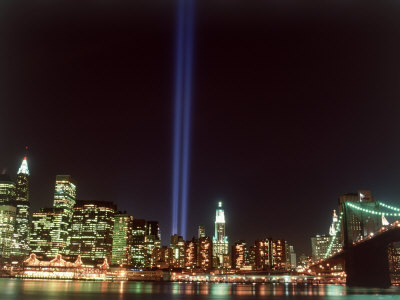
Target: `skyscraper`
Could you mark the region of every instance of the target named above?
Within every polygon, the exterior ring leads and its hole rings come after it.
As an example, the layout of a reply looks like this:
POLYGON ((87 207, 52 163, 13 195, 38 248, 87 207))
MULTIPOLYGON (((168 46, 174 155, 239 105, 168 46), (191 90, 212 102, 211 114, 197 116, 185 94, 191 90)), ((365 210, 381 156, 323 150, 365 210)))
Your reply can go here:
POLYGON ((0 174, 0 204, 14 205, 15 195, 15 184, 11 179, 8 174, 0 174))
POLYGON ((72 223, 70 235, 69 255, 74 256, 80 255, 84 261, 88 261, 92 263, 102 263, 106 257, 110 261, 112 252, 113 240, 114 217, 116 209, 116 205, 108 201, 86 201, 78 200, 73 210, 72 223))
POLYGON ((244 267, 246 262, 246 248, 247 246, 245 241, 236 241, 232 247, 232 253, 231 251, 232 259, 232 268, 235 269, 240 269, 244 267))
POLYGON ((27 256, 30 250, 29 245, 30 234, 29 215, 30 202, 29 201, 29 171, 27 161, 27 156, 25 156, 19 169, 17 174, 16 181, 16 194, 15 198, 16 214, 16 221, 15 230, 14 234, 15 242, 12 252, 13 256, 27 256))
POLYGON ((153 255, 153 250, 156 248, 160 248, 161 246, 161 237, 160 232, 159 225, 158 221, 147 221, 146 224, 145 250, 145 266, 148 267, 152 266, 154 264, 153 255))
POLYGON ((32 228, 30 242, 29 244, 32 251, 34 253, 41 257, 53 257, 57 254, 68 254, 70 237, 69 233, 72 215, 76 197, 76 181, 69 175, 57 175, 56 177, 54 193, 54 207, 50 208, 42 208, 38 213, 33 213, 32 220, 32 228))
POLYGON ((273 269, 276 270, 285 270, 288 268, 287 263, 287 256, 286 258, 287 252, 286 250, 287 246, 287 242, 284 240, 273 240, 272 245, 273 265, 273 269))
POLYGON ((7 258, 11 256, 13 247, 15 243, 15 239, 14 235, 16 222, 15 191, 15 184, 7 174, 1 174, 0 177, 0 256, 7 258))
POLYGON ((136 268, 144 268, 146 265, 146 240, 147 224, 145 220, 141 219, 134 219, 132 227, 132 243, 131 254, 132 260, 131 264, 136 268))
POLYGON ((213 255, 215 260, 216 258, 215 267, 219 267, 223 266, 225 260, 227 259, 224 257, 228 255, 228 239, 226 235, 225 228, 225 219, 224 210, 222 207, 222 202, 218 202, 218 207, 216 211, 215 226, 215 234, 213 238, 213 255))
POLYGON ((63 209, 67 214, 71 217, 73 213, 73 208, 75 204, 76 200, 76 192, 77 184, 75 180, 69 175, 57 175, 56 177, 54 197, 54 207, 63 209))
POLYGON ((36 254, 40 258, 51 258, 58 254, 67 254, 67 246, 69 222, 69 216, 60 208, 41 208, 39 212, 32 213, 32 228, 30 242, 31 251, 36 254))
POLYGON ((198 243, 197 239, 193 238, 192 240, 188 241, 185 242, 185 267, 190 269, 191 268, 195 268, 197 267, 198 259, 198 243))
POLYGON ((254 246, 254 263, 255 269, 260 270, 268 270, 272 268, 273 262, 272 247, 273 249, 272 242, 272 238, 265 238, 267 239, 260 240, 256 240, 254 246))
POLYGON ((3 203, 4 204, 0 204, 0 257, 7 258, 11 257, 11 252, 14 241, 14 230, 15 226, 16 210, 15 206, 3 203))
POLYGON ((210 237, 203 237, 198 240, 198 261, 197 265, 204 270, 208 270, 212 268, 213 266, 213 245, 212 241, 210 237))
POLYGON ((111 264, 128 265, 131 263, 131 258, 132 238, 133 220, 133 216, 125 213, 117 213, 114 217, 113 241, 112 252, 111 264))
POLYGON ((170 241, 170 248, 172 249, 173 253, 173 266, 176 268, 183 268, 185 265, 185 242, 182 236, 180 236, 176 234, 175 234, 171 236, 170 241))

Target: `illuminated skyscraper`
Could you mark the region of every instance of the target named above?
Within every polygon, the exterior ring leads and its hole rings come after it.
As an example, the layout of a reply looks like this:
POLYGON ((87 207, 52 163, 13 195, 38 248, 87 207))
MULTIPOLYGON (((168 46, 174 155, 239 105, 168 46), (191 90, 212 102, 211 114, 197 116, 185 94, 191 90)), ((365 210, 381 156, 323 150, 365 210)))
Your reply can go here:
POLYGON ((81 255, 83 262, 88 261, 92 263, 102 263, 106 257, 108 261, 111 261, 112 248, 113 244, 113 239, 114 217, 116 209, 116 205, 108 201, 84 201, 78 200, 73 210, 72 223, 70 235, 69 255, 74 256, 81 255))
POLYGON ((287 246, 287 242, 284 240, 274 240, 272 243, 273 266, 274 271, 275 270, 285 270, 288 268, 287 263, 287 256, 286 258, 287 252, 286 250, 287 246))
POLYGON ((16 214, 16 223, 14 237, 15 239, 15 243, 12 251, 14 256, 27 256, 30 250, 29 245, 30 232, 29 217, 29 210, 30 206, 29 197, 29 171, 27 161, 27 156, 25 156, 19 169, 17 174, 16 183, 16 194, 15 198, 16 214))
POLYGON ((127 265, 131 264, 131 256, 132 238, 133 220, 133 216, 125 213, 117 213, 114 218, 115 219, 114 223, 113 236, 112 257, 111 262, 112 264, 127 265))
POLYGON ((202 268, 204 270, 208 270, 212 268, 213 266, 213 245, 212 241, 210 237, 203 237, 198 240, 198 267, 202 268))
POLYGON ((69 175, 57 175, 56 178, 54 197, 54 207, 63 209, 69 216, 72 216, 73 210, 76 200, 76 192, 77 184, 75 180, 69 175))
POLYGON ((216 211, 215 228, 215 234, 213 238, 213 255, 216 260, 216 268, 224 265, 225 258, 228 254, 228 239, 226 235, 225 228, 225 218, 224 211, 222 207, 222 202, 218 202, 218 207, 216 211))
POLYGON ((154 263, 153 256, 152 256, 154 248, 160 248, 161 246, 161 239, 159 225, 158 221, 147 221, 146 223, 146 227, 145 248, 145 266, 148 267, 152 266, 154 263))
POLYGON ((76 197, 76 182, 68 175, 57 175, 56 178, 54 194, 54 208, 42 208, 38 213, 33 213, 32 220, 32 228, 29 245, 33 253, 34 253, 40 257, 53 257, 58 254, 67 254, 69 245, 69 233, 73 209, 76 197))
POLYGON ((14 230, 15 226, 16 210, 15 206, 7 204, 0 204, 0 257, 9 258, 11 254, 12 247, 14 243, 14 230))
POLYGON ((198 260, 198 243, 197 239, 193 238, 192 240, 188 241, 185 242, 185 267, 189 269, 198 267, 197 266, 198 260))
POLYGON ((236 241, 232 247, 232 253, 231 251, 232 259, 232 268, 235 269, 240 269, 244 267, 245 266, 246 254, 246 245, 245 241, 238 241, 237 243, 236 241))
POLYGON ((333 236, 327 235, 317 235, 311 238, 312 253, 312 257, 313 261, 317 261, 321 259, 325 258, 325 254, 327 253, 332 237, 333 236))
POLYGON ((15 184, 7 174, 0 174, 0 204, 14 205, 15 195, 15 184))
POLYGON ((36 254, 40 258, 51 258, 58 254, 63 254, 64 256, 67 252, 67 243, 68 237, 69 217, 61 208, 43 208, 38 212, 32 214, 32 228, 30 242, 31 251, 36 254))
POLYGON ((273 248, 272 242, 272 238, 265 238, 267 239, 260 240, 256 240, 254 246, 254 265, 255 269, 260 270, 269 270, 272 268, 273 262, 272 248, 273 248))
POLYGON ((173 253, 173 266, 176 268, 183 268, 185 265, 185 242, 182 236, 180 236, 176 234, 175 234, 171 236, 170 241, 170 248, 172 249, 173 253))
POLYGON ((15 187, 15 184, 7 174, 1 174, 0 177, 0 256, 7 258, 11 256, 13 248, 15 244, 15 239, 14 235, 16 222, 15 187))
POLYGON ((136 268, 144 268, 146 265, 146 239, 147 225, 145 220, 141 219, 134 219, 133 222, 132 239, 132 243, 131 254, 132 260, 131 264, 136 268))

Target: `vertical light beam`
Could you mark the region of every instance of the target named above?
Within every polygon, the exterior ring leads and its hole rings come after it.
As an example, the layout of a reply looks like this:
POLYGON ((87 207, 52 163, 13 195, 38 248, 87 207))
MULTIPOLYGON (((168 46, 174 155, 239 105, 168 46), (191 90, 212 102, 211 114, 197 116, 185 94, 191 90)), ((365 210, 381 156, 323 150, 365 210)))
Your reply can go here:
POLYGON ((190 139, 191 123, 192 77, 193 55, 194 18, 194 9, 195 5, 194 0, 185 0, 185 28, 184 63, 184 72, 183 111, 183 132, 182 155, 182 175, 181 198, 181 213, 180 228, 181 234, 184 238, 186 237, 187 223, 188 197, 190 168, 190 139))
POLYGON ((181 154, 182 132, 182 100, 183 78, 183 53, 184 31, 184 10, 183 1, 180 0, 178 7, 176 27, 176 46, 175 69, 175 89, 174 104, 175 108, 174 113, 174 131, 173 154, 173 176, 172 199, 172 234, 178 234, 178 221, 180 190, 181 172, 181 154))

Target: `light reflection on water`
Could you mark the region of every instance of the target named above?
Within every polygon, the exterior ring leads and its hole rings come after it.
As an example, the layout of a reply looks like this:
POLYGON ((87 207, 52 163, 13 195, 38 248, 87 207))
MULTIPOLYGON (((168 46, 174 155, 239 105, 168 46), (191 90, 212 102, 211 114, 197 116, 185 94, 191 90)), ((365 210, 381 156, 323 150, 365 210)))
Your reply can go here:
POLYGON ((0 300, 7 300, 26 299, 31 300, 60 300, 69 299, 76 300, 80 299, 89 300, 116 299, 120 300, 137 299, 228 299, 236 298, 247 299, 275 298, 308 299, 352 299, 356 300, 373 299, 381 299, 386 300, 399 298, 400 292, 400 287, 393 287, 389 289, 371 289, 347 288, 342 285, 303 285, 281 284, 249 284, 215 283, 139 282, 96 282, 45 280, 34 280, 0 279, 0 300))

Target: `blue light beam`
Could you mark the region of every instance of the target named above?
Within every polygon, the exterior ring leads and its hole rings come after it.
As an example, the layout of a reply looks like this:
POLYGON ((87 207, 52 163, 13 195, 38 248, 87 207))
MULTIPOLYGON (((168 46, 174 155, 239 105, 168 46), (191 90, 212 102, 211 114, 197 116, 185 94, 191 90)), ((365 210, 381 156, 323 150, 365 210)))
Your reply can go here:
POLYGON ((189 170, 190 162, 190 139, 191 123, 192 89, 192 79, 193 57, 194 23, 194 9, 195 5, 194 0, 185 0, 186 7, 185 45, 185 56, 184 96, 183 125, 183 146, 182 169, 181 203, 181 216, 180 229, 182 237, 186 237, 187 223, 188 197, 189 183, 190 168, 189 170))
POLYGON ((180 190, 181 153, 182 133, 182 100, 183 78, 183 50, 184 28, 184 5, 178 5, 178 11, 176 27, 176 36, 175 79, 175 97, 174 126, 173 158, 173 176, 172 199, 172 234, 178 234, 178 221, 180 190))

